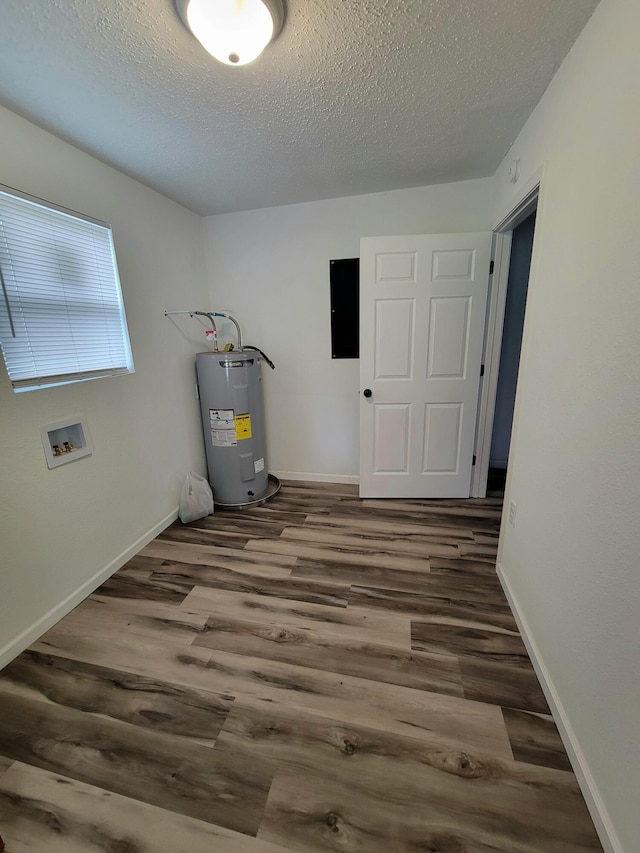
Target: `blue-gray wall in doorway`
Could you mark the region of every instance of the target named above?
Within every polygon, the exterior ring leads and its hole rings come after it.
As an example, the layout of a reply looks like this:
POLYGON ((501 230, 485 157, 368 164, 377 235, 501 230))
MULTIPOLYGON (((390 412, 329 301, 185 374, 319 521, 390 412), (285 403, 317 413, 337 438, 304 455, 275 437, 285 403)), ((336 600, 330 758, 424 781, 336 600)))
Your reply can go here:
POLYGON ((490 467, 506 469, 511 433, 525 310, 535 223, 535 211, 514 229, 512 236, 512 242, 503 332, 490 456, 490 467))

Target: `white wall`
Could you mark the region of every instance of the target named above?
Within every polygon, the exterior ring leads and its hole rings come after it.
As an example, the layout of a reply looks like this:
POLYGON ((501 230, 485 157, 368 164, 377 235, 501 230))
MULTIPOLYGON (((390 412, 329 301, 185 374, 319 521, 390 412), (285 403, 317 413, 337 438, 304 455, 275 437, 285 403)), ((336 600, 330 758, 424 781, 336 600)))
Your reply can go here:
POLYGON ((207 217, 205 232, 212 305, 232 310, 242 324, 245 341, 261 347, 276 364, 275 373, 264 367, 269 469, 285 476, 356 481, 359 464, 359 360, 331 360, 329 260, 359 256, 360 236, 491 230, 494 182, 486 179, 207 217))
POLYGON ((112 223, 136 372, 132 375, 19 394, 13 393, 4 366, 0 361, 0 446, 1 450, 0 531, 0 666, 17 650, 29 629, 176 509, 181 478, 191 468, 204 470, 202 442, 194 391, 193 354, 202 344, 188 339, 199 337, 197 324, 176 326, 163 316, 164 308, 207 305, 201 218, 11 113, 0 108, 0 183, 112 223), (94 443, 94 455, 50 471, 46 465, 40 434, 41 425, 76 414, 85 414, 94 443))
POLYGON ((499 559, 503 574, 548 680, 596 800, 600 798, 613 849, 635 852, 640 834, 640 629, 640 332, 640 277, 638 271, 638 235, 640 231, 640 49, 640 4, 635 0, 603 0, 497 173, 499 192, 495 221, 504 217, 515 195, 505 176, 511 158, 521 159, 524 183, 546 162, 536 230, 506 502, 517 503, 516 527, 504 523, 499 559))

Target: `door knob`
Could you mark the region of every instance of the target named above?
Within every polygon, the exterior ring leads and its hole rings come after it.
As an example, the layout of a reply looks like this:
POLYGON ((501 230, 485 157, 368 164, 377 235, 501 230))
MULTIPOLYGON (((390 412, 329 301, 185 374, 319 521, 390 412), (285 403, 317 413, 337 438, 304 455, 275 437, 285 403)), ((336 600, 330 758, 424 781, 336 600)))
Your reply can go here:
POLYGON ((371 389, 367 388, 363 391, 363 394, 365 398, 369 398, 372 396, 372 392, 371 389))

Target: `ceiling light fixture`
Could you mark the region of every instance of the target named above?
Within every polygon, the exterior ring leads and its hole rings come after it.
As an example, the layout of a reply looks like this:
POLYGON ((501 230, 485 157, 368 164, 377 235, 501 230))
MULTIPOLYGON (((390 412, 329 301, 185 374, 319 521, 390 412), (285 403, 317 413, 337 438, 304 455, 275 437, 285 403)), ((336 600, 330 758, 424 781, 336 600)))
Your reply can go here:
POLYGON ((258 57, 269 43, 280 33, 284 20, 284 11, 283 0, 176 0, 177 7, 183 22, 209 53, 221 62, 231 65, 243 65, 249 63, 258 57))

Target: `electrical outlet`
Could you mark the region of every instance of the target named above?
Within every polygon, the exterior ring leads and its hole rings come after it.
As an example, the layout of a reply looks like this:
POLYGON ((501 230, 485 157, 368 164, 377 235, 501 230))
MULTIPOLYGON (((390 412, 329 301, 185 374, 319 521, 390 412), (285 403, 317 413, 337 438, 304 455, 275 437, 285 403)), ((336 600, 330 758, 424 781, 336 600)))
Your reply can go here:
POLYGON ((509 522, 512 527, 515 527, 515 523, 517 510, 517 506, 512 500, 509 507, 509 522))

